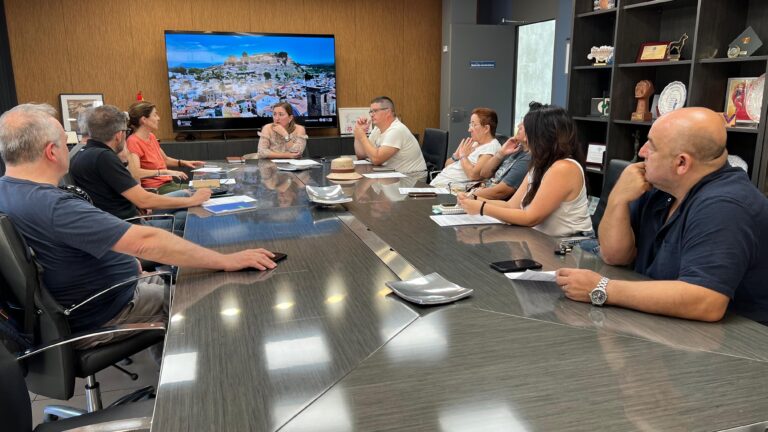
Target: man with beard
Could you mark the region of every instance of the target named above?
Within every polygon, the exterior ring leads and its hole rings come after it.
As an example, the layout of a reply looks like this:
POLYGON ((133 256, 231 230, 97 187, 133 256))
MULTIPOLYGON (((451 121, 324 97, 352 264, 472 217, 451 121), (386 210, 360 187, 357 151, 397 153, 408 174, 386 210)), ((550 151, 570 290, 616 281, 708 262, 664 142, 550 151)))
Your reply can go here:
MULTIPOLYGON (((110 105, 104 105, 94 109, 89 116, 87 122, 90 138, 84 148, 72 158, 70 172, 73 182, 89 194, 95 206, 122 219, 139 216, 139 209, 154 209, 154 213, 166 213, 170 211, 157 209, 183 209, 201 204, 209 199, 211 194, 210 189, 199 189, 190 197, 186 191, 163 195, 155 194, 147 191, 134 179, 118 157, 125 147, 127 134, 126 116, 115 107, 110 105)), ((173 229, 178 232, 183 231, 186 215, 176 211, 176 225, 173 229)), ((149 222, 155 224, 164 222, 149 222)))

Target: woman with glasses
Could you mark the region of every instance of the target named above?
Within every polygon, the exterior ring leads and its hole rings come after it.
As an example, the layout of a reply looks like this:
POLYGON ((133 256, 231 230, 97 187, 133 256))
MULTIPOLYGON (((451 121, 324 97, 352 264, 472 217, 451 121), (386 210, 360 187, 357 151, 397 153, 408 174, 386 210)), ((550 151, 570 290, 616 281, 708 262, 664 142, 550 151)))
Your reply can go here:
POLYGON ((287 102, 279 102, 272 107, 272 112, 273 122, 264 126, 259 134, 260 137, 258 145, 258 157, 262 159, 267 158, 275 158, 279 159, 294 158, 300 158, 305 148, 307 139, 306 131, 304 127, 295 123, 293 107, 287 102))
POLYGON ((127 147, 130 152, 128 164, 128 168, 134 178, 139 179, 143 188, 156 188, 160 194, 165 194, 185 188, 182 183, 173 182, 174 177, 186 180, 188 176, 183 171, 169 170, 168 166, 194 168, 204 166, 204 161, 188 161, 167 156, 160 146, 155 134, 159 128, 160 117, 154 104, 146 101, 142 101, 131 105, 128 112, 129 116, 129 123, 132 133, 127 140, 127 147))
POLYGON ((501 147, 500 143, 496 140, 495 135, 498 119, 497 114, 489 108, 475 108, 472 113, 468 130, 470 137, 464 139, 453 154, 446 162, 445 168, 429 183, 433 186, 447 186, 451 184, 466 185, 471 182, 482 180, 481 173, 483 167, 501 147))
POLYGON ((523 121, 531 157, 531 167, 525 179, 509 201, 497 200, 490 200, 466 194, 459 194, 459 202, 468 214, 488 215, 511 224, 531 227, 554 237, 570 236, 579 233, 592 232, 592 224, 589 214, 584 169, 584 158, 582 148, 577 144, 575 127, 566 110, 560 107, 545 105, 540 109, 531 111, 525 116, 523 121))

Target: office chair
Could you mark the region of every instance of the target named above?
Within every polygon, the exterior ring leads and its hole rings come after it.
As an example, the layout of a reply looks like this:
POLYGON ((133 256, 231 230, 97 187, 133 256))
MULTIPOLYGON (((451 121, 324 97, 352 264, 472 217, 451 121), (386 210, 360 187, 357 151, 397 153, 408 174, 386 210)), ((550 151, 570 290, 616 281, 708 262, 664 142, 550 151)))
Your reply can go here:
POLYGON ((598 204, 594 213, 591 217, 594 231, 597 235, 598 228, 606 208, 608 198, 612 189, 625 168, 630 165, 629 161, 617 159, 613 159, 609 161, 606 171, 605 169, 603 186, 598 204))
MULTIPOLYGON (((38 350, 28 350, 19 358, 28 372, 27 383, 33 392, 56 399, 68 399, 73 396, 76 377, 86 378, 86 400, 88 413, 102 409, 99 385, 95 378, 96 373, 131 355, 163 341, 165 327, 163 323, 134 324, 111 327, 78 334, 71 334, 67 318, 76 309, 106 292, 144 278, 159 275, 169 278, 170 272, 156 272, 119 283, 75 305, 63 306, 56 302, 43 285, 38 264, 31 249, 17 231, 7 215, 0 213, 0 293, 16 322, 23 323, 21 332, 37 347, 50 344, 54 346, 38 350), (132 336, 116 342, 104 344, 88 349, 76 349, 68 343, 97 335, 120 332, 136 332, 132 336)), ((82 410, 57 407, 48 407, 45 413, 58 417, 66 417, 79 414, 82 410)))
MULTIPOLYGON (((3 390, 0 394, 0 416, 3 420, 3 430, 9 432, 32 432, 33 419, 27 384, 24 379, 23 369, 16 358, 4 345, 0 343, 0 380, 3 384, 3 390)), ((152 418, 154 399, 105 409, 95 413, 86 414, 76 417, 48 423, 43 423, 34 428, 34 432, 49 432, 70 430, 75 428, 98 425, 98 430, 102 432, 124 430, 149 430, 152 418)))
POLYGON ((422 146, 422 153, 427 166, 427 170, 428 180, 431 181, 438 172, 442 170, 447 159, 449 134, 448 132, 440 129, 426 128, 424 134, 424 138, 422 146))

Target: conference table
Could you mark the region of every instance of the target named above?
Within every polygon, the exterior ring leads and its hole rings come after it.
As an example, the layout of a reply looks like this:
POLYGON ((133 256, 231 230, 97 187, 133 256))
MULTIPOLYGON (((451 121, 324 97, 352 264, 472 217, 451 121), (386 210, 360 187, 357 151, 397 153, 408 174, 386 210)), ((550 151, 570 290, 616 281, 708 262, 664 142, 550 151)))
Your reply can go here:
MULTIPOLYGON (((556 283, 512 280, 488 267, 490 262, 530 257, 542 263, 544 271, 565 267, 590 268, 610 278, 643 280, 629 269, 605 265, 597 256, 577 248, 563 256, 552 253, 560 242, 533 229, 498 224, 442 227, 430 219, 432 204, 455 201, 455 197, 413 198, 398 193, 399 187, 426 187, 421 178, 363 179, 341 186, 352 202, 331 207, 310 203, 304 186, 328 186, 329 163, 301 172, 280 171, 272 161, 261 160, 252 165, 219 164, 236 183, 229 190, 256 198, 253 210, 215 216, 200 208, 190 209, 184 235, 188 240, 225 253, 258 246, 289 255, 272 271, 226 272, 181 268, 175 285, 151 431, 494 431, 531 430, 723 430, 768 420, 768 328, 731 313, 718 323, 703 323, 657 316, 614 307, 596 307, 566 299, 556 283), (399 299, 384 283, 435 273, 474 292, 472 296, 448 305, 421 306, 399 299)), ((370 165, 356 165, 357 172, 370 172, 370 165)))

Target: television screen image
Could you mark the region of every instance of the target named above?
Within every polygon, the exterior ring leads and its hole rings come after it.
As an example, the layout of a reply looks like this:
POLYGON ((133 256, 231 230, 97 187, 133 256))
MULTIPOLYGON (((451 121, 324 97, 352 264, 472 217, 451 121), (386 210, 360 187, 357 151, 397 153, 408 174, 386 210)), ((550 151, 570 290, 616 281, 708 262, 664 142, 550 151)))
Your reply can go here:
POLYGON ((172 122, 174 132, 192 131, 256 129, 272 121, 272 105, 284 101, 292 105, 297 122, 308 127, 337 127, 335 49, 334 35, 305 35, 167 31, 165 35, 172 122))

